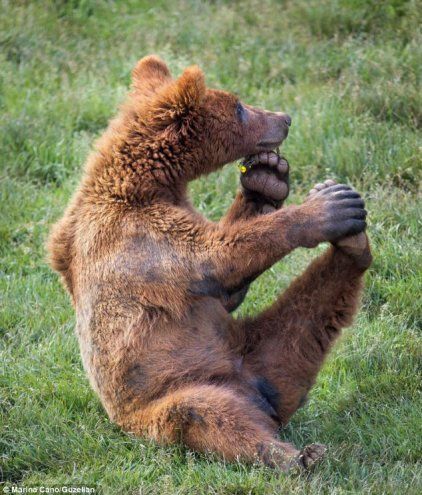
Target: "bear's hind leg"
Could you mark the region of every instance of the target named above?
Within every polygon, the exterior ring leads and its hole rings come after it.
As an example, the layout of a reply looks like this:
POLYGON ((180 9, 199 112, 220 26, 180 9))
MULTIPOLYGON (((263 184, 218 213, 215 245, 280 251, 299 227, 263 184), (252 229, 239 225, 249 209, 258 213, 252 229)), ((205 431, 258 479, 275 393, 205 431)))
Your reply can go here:
MULTIPOLYGON (((302 405, 332 344, 339 335, 341 328, 350 325, 357 310, 361 292, 363 275, 371 262, 370 248, 365 232, 340 240, 325 253, 314 261, 302 275, 292 283, 285 293, 281 295, 274 305, 255 318, 248 318, 238 321, 233 330, 233 347, 244 356, 244 369, 245 375, 256 381, 256 385, 267 398, 278 414, 282 424, 287 423, 292 414, 302 405)), ((331 180, 319 185, 316 190, 333 185, 331 180)), ((362 201, 357 197, 356 202, 362 201)))
POLYGON ((145 434, 162 444, 183 443, 193 450, 204 452, 216 452, 229 461, 240 460, 251 462, 259 462, 286 471, 292 467, 308 468, 316 459, 319 446, 308 446, 301 452, 289 444, 280 442, 276 437, 277 424, 244 396, 226 386, 206 385, 193 385, 172 392, 129 417, 122 424, 123 428, 138 434, 145 434))

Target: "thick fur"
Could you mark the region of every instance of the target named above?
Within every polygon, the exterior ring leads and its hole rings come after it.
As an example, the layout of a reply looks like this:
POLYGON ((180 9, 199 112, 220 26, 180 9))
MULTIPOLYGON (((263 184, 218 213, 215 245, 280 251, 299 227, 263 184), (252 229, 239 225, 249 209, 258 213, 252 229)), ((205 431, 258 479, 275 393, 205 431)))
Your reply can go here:
POLYGON ((51 265, 60 273, 73 301, 77 317, 77 332, 85 369, 110 418, 124 429, 166 443, 181 441, 198 451, 216 451, 229 460, 259 461, 284 469, 294 465, 308 466, 322 454, 322 446, 309 446, 301 452, 277 439, 277 428, 286 422, 305 399, 326 355, 342 327, 350 324, 357 308, 363 273, 371 261, 366 237, 363 204, 358 194, 346 186, 320 185, 303 204, 280 208, 283 194, 276 192, 277 207, 265 210, 265 187, 248 179, 225 217, 218 223, 209 222, 194 210, 186 195, 186 183, 243 156, 270 151, 266 143, 285 132, 285 117, 245 106, 241 116, 237 98, 226 92, 206 89, 203 73, 196 67, 188 68, 179 79, 173 80, 165 64, 154 55, 141 60, 133 71, 133 90, 116 119, 112 121, 89 160, 82 181, 62 219, 53 228, 49 242, 51 265), (235 320, 228 312, 242 301, 251 281, 298 246, 312 247, 326 240, 334 244, 306 270, 270 308, 254 318, 235 320))

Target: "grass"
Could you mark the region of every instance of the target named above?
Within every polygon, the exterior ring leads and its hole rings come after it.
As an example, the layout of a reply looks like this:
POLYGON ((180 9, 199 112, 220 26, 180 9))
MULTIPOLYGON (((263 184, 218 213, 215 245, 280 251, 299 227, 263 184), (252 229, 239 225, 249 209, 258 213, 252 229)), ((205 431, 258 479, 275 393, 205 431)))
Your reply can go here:
MULTIPOLYGON (((422 493, 421 448, 422 444, 421 397, 421 251, 420 247, 421 115, 421 4, 415 0, 340 0, 167 2, 86 0, 20 2, 2 1, 0 11, 0 211, 0 478, 6 485, 97 485, 102 493, 183 494, 400 494, 422 493), (44 242, 50 226, 61 214, 76 183, 88 150, 124 97, 135 60, 150 52, 161 54, 176 74, 193 62, 204 68, 209 85, 235 91, 248 103, 272 109, 282 108, 294 116, 291 134, 283 149, 291 164, 292 201, 299 201, 315 182, 330 176, 353 184, 366 196, 369 213, 369 230, 376 260, 368 276, 362 309, 353 328, 346 331, 324 367, 307 407, 298 413, 282 435, 299 445, 316 441, 330 445, 328 459, 310 475, 285 476, 264 468, 225 463, 210 456, 198 455, 178 447, 164 448, 124 434, 110 423, 85 378, 73 329, 75 319, 67 296, 45 262, 44 242)), ((314 251, 299 250, 257 280, 240 313, 254 313, 266 306, 315 255, 314 251)), ((194 203, 211 218, 218 219, 232 201, 238 178, 234 166, 229 167, 192 185, 194 203)))

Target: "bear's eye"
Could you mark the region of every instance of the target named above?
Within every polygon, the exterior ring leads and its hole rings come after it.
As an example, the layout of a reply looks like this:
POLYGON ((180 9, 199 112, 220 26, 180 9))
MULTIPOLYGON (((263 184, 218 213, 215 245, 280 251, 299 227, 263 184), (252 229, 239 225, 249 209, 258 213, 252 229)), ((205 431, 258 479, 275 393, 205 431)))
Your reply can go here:
POLYGON ((245 108, 243 106, 239 101, 236 105, 236 115, 238 120, 243 123, 246 121, 247 115, 245 108))

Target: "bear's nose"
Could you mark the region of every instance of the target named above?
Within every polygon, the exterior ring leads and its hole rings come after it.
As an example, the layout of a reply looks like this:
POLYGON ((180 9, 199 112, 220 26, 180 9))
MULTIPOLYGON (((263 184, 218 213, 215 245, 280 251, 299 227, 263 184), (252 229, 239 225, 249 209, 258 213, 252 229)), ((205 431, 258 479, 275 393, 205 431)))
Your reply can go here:
POLYGON ((290 127, 292 122, 291 116, 283 112, 276 112, 277 118, 279 119, 279 123, 283 125, 281 126, 285 126, 290 127))

